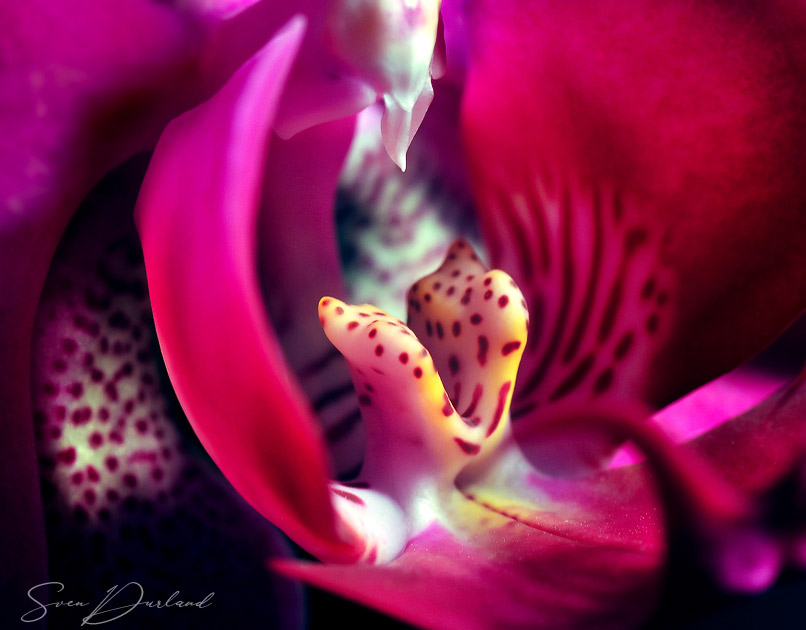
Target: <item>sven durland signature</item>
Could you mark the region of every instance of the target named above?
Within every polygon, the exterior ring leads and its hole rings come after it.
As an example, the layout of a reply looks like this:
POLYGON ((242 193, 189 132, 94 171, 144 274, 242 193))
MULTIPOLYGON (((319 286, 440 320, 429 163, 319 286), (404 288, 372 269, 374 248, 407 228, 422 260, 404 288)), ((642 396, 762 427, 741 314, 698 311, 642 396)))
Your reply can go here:
MULTIPOLYGON (((130 582, 122 586, 116 585, 107 590, 105 596, 82 620, 81 626, 88 625, 100 625, 120 619, 140 606, 151 608, 194 608, 201 609, 211 606, 214 592, 197 601, 188 601, 179 599, 179 591, 176 591, 165 600, 144 600, 145 593, 142 585, 136 582, 130 582)), ((56 592, 62 592, 66 586, 60 582, 47 582, 31 587, 28 591, 28 596, 37 606, 20 617, 21 621, 28 623, 39 621, 47 615, 50 609, 63 607, 70 608, 93 607, 91 603, 74 600, 61 600, 44 603, 37 598, 37 592, 46 593, 49 586, 55 587, 56 592)))

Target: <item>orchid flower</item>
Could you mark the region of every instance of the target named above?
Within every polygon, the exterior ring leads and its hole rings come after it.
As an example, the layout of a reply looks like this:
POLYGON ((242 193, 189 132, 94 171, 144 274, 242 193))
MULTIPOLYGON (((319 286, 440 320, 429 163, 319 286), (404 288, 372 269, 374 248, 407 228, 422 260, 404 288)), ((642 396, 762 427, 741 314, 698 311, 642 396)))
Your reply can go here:
MULTIPOLYGON (((462 98, 462 119, 477 205, 493 261, 513 274, 487 269, 463 240, 452 246, 442 267, 410 288, 408 324, 369 304, 353 306, 333 297, 340 279, 327 273, 337 264, 330 210, 340 166, 352 133, 352 120, 342 120, 309 129, 285 141, 271 135, 275 112, 282 111, 282 85, 302 40, 304 24, 294 22, 235 75, 216 97, 174 121, 161 137, 140 196, 138 214, 158 334, 176 393, 201 440, 233 485, 261 512, 307 550, 331 565, 282 563, 283 571, 426 627, 623 627, 646 616, 663 569, 664 526, 645 477, 653 468, 672 512, 700 542, 707 541, 705 561, 722 581, 744 588, 768 585, 784 560, 800 561, 792 546, 803 526, 784 542, 770 539, 759 507, 738 489, 760 492, 791 469, 802 455, 802 428, 793 392, 780 399, 769 420, 765 407, 685 448, 673 448, 634 405, 667 401, 758 350, 803 308, 802 295, 785 290, 801 282, 802 186, 796 174, 802 158, 802 83, 794 67, 804 51, 787 34, 795 17, 786 11, 748 15, 674 5, 663 10, 637 3, 628 10, 545 3, 530 8, 479 2, 468 6, 468 68, 462 98), (317 344, 302 308, 324 284, 318 315, 328 337, 347 360, 368 438, 361 476, 343 484, 329 479, 325 447, 305 396, 288 374, 280 340, 287 335, 302 341, 285 345, 308 354, 317 344), (540 473, 593 460, 626 438, 646 451, 648 464, 560 482, 540 473), (759 459, 749 442, 731 443, 730 484, 707 463, 726 464, 715 442, 740 426, 756 441, 771 423, 779 426, 761 470, 746 465, 759 459), (763 538, 768 545, 742 571, 725 570, 744 540, 763 538), (776 309, 752 310, 752 326, 740 306, 775 301, 776 309), (783 256, 747 258, 771 241, 783 256), (278 325, 276 333, 267 321, 263 291, 278 325), (509 435, 509 404, 518 423, 509 435)), ((303 374, 325 370, 334 354, 287 359, 303 374)))
MULTIPOLYGON (((329 15, 322 5, 279 7, 274 2, 208 1, 159 5, 142 0, 124 2, 26 3, 0 8, 6 28, 1 80, 8 99, 3 109, 3 208, 0 222, 2 357, 3 505, 8 506, 0 549, 3 610, 15 624, 28 587, 46 581, 43 514, 38 491, 40 475, 48 519, 48 531, 55 549, 63 548, 59 537, 65 535, 75 549, 67 558, 51 553, 50 568, 60 573, 85 562, 74 535, 91 542, 93 559, 104 551, 103 539, 136 529, 131 552, 155 538, 130 507, 149 510, 160 500, 159 515, 180 514, 179 523, 197 519, 204 505, 183 506, 195 496, 189 487, 183 499, 161 500, 180 481, 216 494, 229 524, 215 528, 206 541, 212 564, 227 539, 253 540, 251 554, 282 552, 267 524, 255 525, 250 508, 217 481, 165 421, 172 414, 158 403, 159 385, 147 360, 129 361, 150 352, 147 322, 130 330, 140 338, 118 340, 125 351, 94 366, 80 362, 113 352, 109 337, 126 336, 118 324, 148 317, 144 292, 124 300, 108 278, 95 277, 94 266, 120 263, 107 251, 95 219, 80 225, 95 236, 75 236, 89 243, 84 254, 52 256, 69 219, 84 196, 105 172, 136 152, 152 147, 166 121, 210 94, 290 16, 306 8, 313 27, 305 50, 324 50, 329 56, 308 53, 322 64, 305 64, 303 58, 291 79, 314 95, 317 80, 337 89, 319 103, 349 115, 380 95, 386 103, 386 137, 391 150, 404 151, 430 97, 431 54, 421 55, 425 41, 437 47, 437 5, 401 8, 396 15, 351 2, 329 15), (352 67, 343 39, 369 46, 376 32, 351 32, 351 28, 367 11, 398 49, 396 58, 407 64, 381 77, 374 66, 352 67), (91 313, 79 313, 84 290, 110 300, 115 322, 102 321, 103 303, 88 304, 91 313), (416 59, 404 47, 412 29, 420 38, 416 59), (123 425, 107 436, 109 416, 117 413, 123 425), (409 18, 407 27, 395 29, 394 18, 401 14, 409 18), (143 432, 129 420, 141 413, 146 418, 143 432), (127 383, 144 381, 133 399, 127 383), (106 407, 98 400, 113 393, 119 396, 106 407), (42 290, 52 260, 51 279, 42 290), (71 278, 70 289, 58 284, 71 278), (255 529, 245 535, 238 528, 255 529)), ((267 592, 274 587, 259 556, 242 563, 244 580, 251 573, 267 592)), ((87 206, 112 205, 109 211, 126 216, 127 202, 102 195, 87 206)), ((133 238, 124 219, 109 228, 124 240, 133 238)), ((124 560, 110 556, 95 564, 98 574, 124 560)), ((293 600, 283 614, 294 625, 293 600)), ((154 561, 161 551, 148 544, 148 554, 154 561)), ((284 120, 287 126, 295 125, 293 112, 284 120)), ((84 578, 84 587, 102 586, 84 578)), ((310 120, 318 114, 303 107, 310 120)))
MULTIPOLYGON (((332 396, 308 401, 304 394, 324 372, 344 373, 317 327, 316 301, 323 295, 346 296, 331 230, 335 186, 353 134, 352 113, 382 97, 384 144, 400 165, 429 99, 431 34, 417 45, 412 75, 389 73, 374 39, 351 18, 363 3, 339 2, 335 14, 315 6, 277 31, 294 13, 268 2, 238 7, 226 21, 213 11, 191 21, 204 45, 169 58, 177 64, 161 78, 168 85, 192 59, 207 71, 184 92, 150 120, 152 133, 171 116, 215 90, 249 55, 258 50, 211 99, 173 121, 161 137, 139 200, 138 218, 160 344, 173 385, 200 439, 234 487, 260 512, 313 554, 336 565, 282 565, 287 572, 426 627, 634 625, 647 616, 663 568, 664 528, 646 474, 657 469, 663 497, 687 512, 686 529, 713 546, 717 574, 748 534, 771 541, 758 508, 736 489, 759 495, 794 467, 802 451, 799 389, 679 450, 638 419, 646 414, 635 403, 664 403, 761 349, 803 307, 801 250, 803 86, 800 79, 802 16, 785 2, 770 8, 604 6, 576 3, 502 6, 476 1, 465 8, 467 72, 462 90, 462 125, 484 239, 496 271, 488 271, 460 241, 440 271, 413 290, 411 329, 379 309, 322 300, 325 330, 348 359, 367 426, 369 451, 357 486, 329 481, 327 453, 312 411, 333 412, 332 396), (608 448, 628 437, 645 450, 649 463, 570 481, 541 474, 566 462, 600 461, 608 448), (392 385, 372 373, 382 359, 398 376, 392 385), (467 284, 447 295, 455 270, 467 284), (455 341, 475 330, 471 349, 455 341), (702 460, 730 474, 726 484, 702 460), (427 446, 406 446, 395 435, 427 446)), ((32 280, 9 314, 15 361, 3 365, 10 375, 25 364, 33 307, 65 216, 35 216, 47 241, 19 278, 32 280)), ((799 522, 785 544, 766 546, 767 585, 784 559, 798 560, 799 522)), ((23 444, 16 443, 22 463, 5 481, 33 480, 23 444)), ((4 269, 26 241, 12 222, 4 269)), ((29 416, 19 394, 9 394, 13 419, 29 416)), ((355 455, 336 453, 336 469, 348 470, 355 455)), ((22 369, 7 387, 28 392, 22 369)), ((78 182, 66 194, 68 208, 86 183, 78 182)), ((24 506, 23 523, 35 522, 35 506, 24 506)), ((427 32, 436 30, 435 12, 427 12, 427 32)))

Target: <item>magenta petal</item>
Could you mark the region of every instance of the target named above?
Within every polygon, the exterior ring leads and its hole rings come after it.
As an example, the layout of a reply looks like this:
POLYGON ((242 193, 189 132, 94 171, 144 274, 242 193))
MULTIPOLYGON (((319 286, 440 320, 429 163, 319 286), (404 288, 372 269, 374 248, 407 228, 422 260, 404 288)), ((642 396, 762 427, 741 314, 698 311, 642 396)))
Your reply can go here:
POLYGON ((658 584, 659 554, 642 552, 618 546, 590 546, 545 533, 489 512, 490 528, 463 541, 436 525, 411 541, 403 555, 391 565, 343 567, 284 562, 274 563, 283 573, 352 599, 419 626, 430 628, 465 628, 469 630, 488 630, 495 628, 567 629, 572 628, 634 628, 647 617, 653 605, 658 584))
POLYGON ((142 190, 138 211, 155 320, 166 364, 180 400, 205 447, 234 486, 257 509, 312 552, 331 558, 350 556, 350 549, 338 541, 326 487, 328 465, 317 428, 296 385, 288 379, 286 363, 267 321, 258 284, 256 261, 257 214, 270 127, 284 82, 304 31, 304 21, 295 19, 242 68, 214 98, 174 121, 160 140, 142 190))
POLYGON ((806 451, 806 385, 801 378, 792 385, 777 392, 762 403, 734 420, 723 424, 693 441, 687 447, 707 460, 724 475, 731 484, 743 491, 757 494, 769 488, 797 466, 806 451))
POLYGON ((29 393, 30 339, 36 305, 53 251, 70 216, 87 190, 109 166, 156 137, 159 128, 152 123, 179 103, 167 98, 152 110, 147 107, 166 82, 181 85, 188 59, 198 47, 198 25, 192 13, 147 1, 98 2, 91 0, 66 3, 35 0, 1 4, 0 13, 4 36, 0 54, 0 88, 3 94, 0 123, 4 141, 0 150, 0 363, 0 480, 0 503, 8 510, 0 537, 0 592, 16 601, 24 601, 27 585, 42 582, 44 561, 41 512, 38 496, 29 393))
POLYGON ((482 218, 494 264, 510 272, 520 284, 532 310, 532 337, 519 381, 521 406, 513 405, 514 415, 560 399, 612 393, 661 404, 730 369, 760 349, 804 308, 804 292, 791 290, 806 283, 805 236, 806 101, 804 29, 806 18, 801 8, 790 2, 692 3, 548 1, 517 5, 486 0, 469 4, 470 57, 463 120, 482 218))

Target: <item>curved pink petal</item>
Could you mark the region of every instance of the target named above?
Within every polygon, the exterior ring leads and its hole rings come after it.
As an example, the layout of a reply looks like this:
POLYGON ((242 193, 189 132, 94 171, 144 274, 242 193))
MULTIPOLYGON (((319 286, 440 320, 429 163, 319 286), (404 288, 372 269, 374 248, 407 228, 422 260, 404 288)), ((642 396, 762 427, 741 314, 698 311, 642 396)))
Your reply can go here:
POLYGON ((760 349, 804 308, 804 269, 806 134, 806 39, 806 16, 798 3, 753 1, 735 5, 716 2, 689 3, 548 1, 517 5, 484 0, 469 5, 470 57, 462 117, 481 214, 494 265, 510 271, 524 290, 531 309, 533 327, 513 415, 526 414, 539 406, 564 399, 614 394, 662 404, 731 368, 760 349))
POLYGON ((138 207, 138 224, 142 237, 155 320, 167 367, 179 398, 201 440, 230 481, 249 502, 306 548, 329 558, 351 557, 351 549, 338 540, 326 488, 327 464, 320 437, 297 386, 288 379, 286 363, 266 319, 257 278, 257 214, 270 127, 285 80, 303 34, 304 22, 297 18, 250 60, 214 98, 172 122, 161 138, 142 189, 138 207))
POLYGON ((346 567, 284 562, 274 563, 283 573, 344 596, 421 627, 484 630, 495 628, 569 629, 574 628, 635 628, 649 616, 655 601, 659 578, 660 555, 657 551, 645 552, 618 545, 593 546, 545 533, 485 510, 487 528, 460 538, 438 526, 434 526, 410 542, 403 555, 393 563, 385 566, 358 566, 346 567))

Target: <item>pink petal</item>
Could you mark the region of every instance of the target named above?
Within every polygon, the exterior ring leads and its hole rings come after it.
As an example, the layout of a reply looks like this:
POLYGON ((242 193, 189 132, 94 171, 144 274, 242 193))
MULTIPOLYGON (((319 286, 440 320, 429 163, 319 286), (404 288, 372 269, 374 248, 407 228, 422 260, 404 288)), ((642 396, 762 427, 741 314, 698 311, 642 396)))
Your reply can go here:
POLYGON ((513 415, 524 414, 551 401, 609 393, 663 403, 730 369, 768 343, 806 304, 803 292, 791 289, 805 283, 806 185, 802 176, 806 163, 806 45, 802 36, 806 15, 793 3, 756 1, 736 6, 719 3, 589 2, 542 2, 519 6, 484 0, 469 6, 470 55, 463 121, 484 226, 494 264, 510 272, 523 288, 532 311, 533 330, 513 415))
POLYGON ((779 391, 749 411, 730 422, 725 423, 694 440, 688 448, 705 458, 726 477, 731 484, 744 491, 756 494, 769 488, 795 467, 806 452, 806 389, 802 378, 790 386, 779 391))
POLYGON ((319 434, 297 386, 288 379, 286 365, 263 308, 256 270, 256 235, 258 202, 269 131, 282 88, 303 34, 304 23, 297 18, 247 63, 214 98, 174 121, 160 140, 141 193, 138 223, 142 237, 156 326, 167 366, 179 398, 201 440, 230 481, 251 504, 309 550, 331 558, 349 558, 352 551, 338 540, 326 488, 327 464, 319 434))
MULTIPOLYGON (((664 432, 673 442, 680 443, 689 441, 750 410, 788 383, 790 379, 785 375, 763 370, 753 365, 745 365, 709 383, 658 411, 648 421, 662 428, 664 432)), ((617 454, 611 462, 612 467, 635 463, 642 456, 629 445, 617 454)))
POLYGON ((642 552, 617 545, 596 547, 547 534, 489 512, 487 529, 457 537, 436 525, 411 541, 404 554, 392 564, 384 566, 326 566, 307 563, 279 562, 275 564, 286 574, 352 599, 419 626, 430 628, 466 628, 470 630, 512 627, 557 629, 566 628, 635 628, 651 611, 658 584, 659 554, 642 552))

